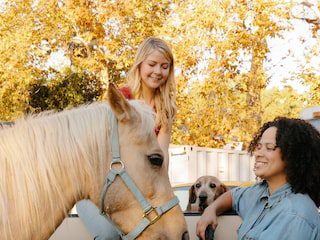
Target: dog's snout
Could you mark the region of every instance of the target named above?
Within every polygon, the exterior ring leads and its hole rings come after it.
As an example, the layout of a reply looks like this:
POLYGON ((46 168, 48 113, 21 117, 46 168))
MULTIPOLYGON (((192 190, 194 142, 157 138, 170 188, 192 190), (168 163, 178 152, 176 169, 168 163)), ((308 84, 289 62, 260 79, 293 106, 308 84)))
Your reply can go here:
POLYGON ((208 198, 207 193, 204 192, 200 194, 199 197, 200 202, 205 202, 207 199, 208 198))
POLYGON ((189 240, 189 238, 190 240, 189 235, 187 230, 186 232, 184 232, 182 236, 182 240, 189 240))

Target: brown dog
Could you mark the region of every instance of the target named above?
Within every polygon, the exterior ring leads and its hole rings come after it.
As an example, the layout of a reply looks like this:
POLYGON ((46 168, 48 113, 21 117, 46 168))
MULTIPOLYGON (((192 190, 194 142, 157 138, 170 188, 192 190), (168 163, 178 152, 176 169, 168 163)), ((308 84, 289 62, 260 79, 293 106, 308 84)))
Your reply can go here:
POLYGON ((199 178, 198 178, 194 184, 193 184, 189 190, 189 200, 186 211, 198 211, 203 212, 205 208, 209 205, 222 194, 227 191, 227 187, 222 183, 219 180, 219 179, 213 176, 203 176, 199 178))

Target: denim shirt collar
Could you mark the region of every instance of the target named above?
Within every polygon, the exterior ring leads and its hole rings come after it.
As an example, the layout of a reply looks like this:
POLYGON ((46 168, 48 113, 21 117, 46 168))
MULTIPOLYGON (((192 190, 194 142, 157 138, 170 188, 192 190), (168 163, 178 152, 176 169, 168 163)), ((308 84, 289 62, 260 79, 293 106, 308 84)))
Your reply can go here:
POLYGON ((260 198, 260 201, 266 202, 268 203, 268 207, 271 207, 281 201, 291 193, 292 193, 292 188, 290 184, 288 183, 287 183, 278 189, 270 196, 268 189, 268 186, 266 182, 264 182, 265 186, 264 192, 262 194, 260 198))

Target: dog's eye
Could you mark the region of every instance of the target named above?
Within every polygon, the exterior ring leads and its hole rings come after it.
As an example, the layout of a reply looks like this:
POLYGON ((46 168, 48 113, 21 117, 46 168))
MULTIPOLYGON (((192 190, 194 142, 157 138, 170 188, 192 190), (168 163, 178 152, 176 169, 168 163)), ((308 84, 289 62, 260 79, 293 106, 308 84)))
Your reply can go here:
POLYGON ((148 159, 152 165, 161 166, 162 166, 163 160, 163 156, 162 156, 159 154, 152 154, 148 156, 148 159))
POLYGON ((201 186, 200 182, 199 184, 198 182, 195 186, 196 188, 200 188, 201 186))
POLYGON ((215 188, 217 186, 213 183, 211 183, 209 184, 210 188, 215 188))

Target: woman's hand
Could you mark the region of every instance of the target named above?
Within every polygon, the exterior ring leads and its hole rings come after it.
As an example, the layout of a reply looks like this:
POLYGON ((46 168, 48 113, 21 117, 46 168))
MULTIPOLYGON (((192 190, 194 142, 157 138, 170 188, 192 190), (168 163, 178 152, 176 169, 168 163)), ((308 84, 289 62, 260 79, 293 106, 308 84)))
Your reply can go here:
POLYGON ((213 205, 210 205, 210 206, 206 208, 202 215, 197 223, 196 229, 196 233, 199 238, 203 240, 205 240, 205 232, 208 225, 211 225, 215 230, 218 224, 216 212, 213 205))
POLYGON ((205 231, 208 225, 211 225, 215 231, 218 224, 217 216, 226 211, 232 208, 232 199, 231 192, 227 191, 216 199, 215 201, 206 208, 199 220, 197 224, 196 233, 199 238, 203 240, 205 240, 205 231))

